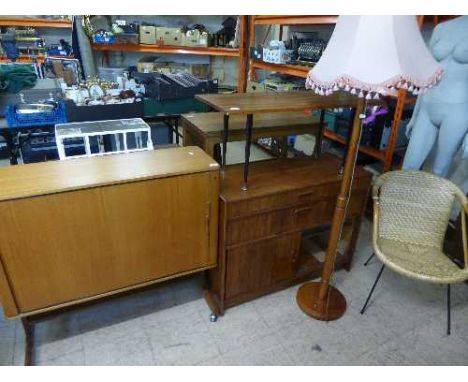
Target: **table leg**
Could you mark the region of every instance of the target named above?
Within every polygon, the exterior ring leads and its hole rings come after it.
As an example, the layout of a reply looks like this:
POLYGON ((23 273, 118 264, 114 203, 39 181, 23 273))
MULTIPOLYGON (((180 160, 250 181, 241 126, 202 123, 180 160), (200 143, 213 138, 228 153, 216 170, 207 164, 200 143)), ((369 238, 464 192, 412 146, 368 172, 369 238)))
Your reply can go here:
POLYGON ((179 138, 179 133, 178 122, 179 124, 178 118, 175 118, 174 121, 174 127, 176 135, 176 145, 179 146, 180 136, 179 138))
POLYGON ((9 156, 10 164, 13 165, 17 165, 18 163, 17 156, 17 152, 11 131, 7 129, 5 129, 3 135, 5 139, 9 156))
POLYGON ((228 132, 229 124, 229 114, 225 113, 227 114, 224 114, 223 133, 222 153, 222 166, 225 167, 226 165, 227 157, 226 159, 227 147, 228 138, 229 130, 228 132))
POLYGON ((244 183, 242 187, 243 192, 248 190, 248 176, 249 168, 250 154, 252 134, 253 120, 253 116, 252 114, 248 114, 246 118, 245 133, 246 142, 245 147, 245 152, 244 175, 244 183))
POLYGON ((286 137, 280 137, 279 140, 279 148, 280 148, 279 152, 281 158, 287 158, 288 150, 288 136, 284 136, 286 137))
POLYGON ((25 347, 25 359, 24 364, 25 366, 29 366, 33 365, 33 361, 34 339, 34 326, 30 319, 28 318, 23 318, 21 319, 25 333, 26 340, 25 347))
POLYGON ((324 129, 325 123, 324 125, 325 109, 321 109, 320 116, 320 122, 317 137, 316 135, 316 140, 314 154, 315 158, 320 158, 322 149, 322 142, 324 129))

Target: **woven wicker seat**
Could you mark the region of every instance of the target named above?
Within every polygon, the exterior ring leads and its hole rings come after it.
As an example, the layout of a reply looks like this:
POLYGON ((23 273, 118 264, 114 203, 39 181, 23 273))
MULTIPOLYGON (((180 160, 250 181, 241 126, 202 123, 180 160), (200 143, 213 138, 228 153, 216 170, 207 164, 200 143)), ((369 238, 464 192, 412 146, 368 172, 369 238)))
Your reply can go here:
POLYGON ((418 171, 394 171, 383 174, 374 182, 373 191, 374 208, 373 247, 376 255, 384 263, 372 288, 361 313, 363 313, 385 266, 401 274, 415 279, 448 285, 447 291, 448 303, 448 334, 450 334, 450 284, 468 280, 468 257, 466 223, 466 214, 468 210, 467 198, 459 188, 449 181, 426 172, 418 171), (443 253, 443 243, 451 212, 456 200, 460 203, 462 211, 462 232, 465 266, 462 270, 443 253))
POLYGON ((461 270, 458 266, 445 256, 443 252, 435 248, 427 246, 423 246, 400 242, 395 240, 381 239, 378 242, 379 252, 385 254, 384 257, 379 256, 382 262, 398 273, 422 280, 440 283, 449 283, 462 282, 468 278, 468 269, 461 270))

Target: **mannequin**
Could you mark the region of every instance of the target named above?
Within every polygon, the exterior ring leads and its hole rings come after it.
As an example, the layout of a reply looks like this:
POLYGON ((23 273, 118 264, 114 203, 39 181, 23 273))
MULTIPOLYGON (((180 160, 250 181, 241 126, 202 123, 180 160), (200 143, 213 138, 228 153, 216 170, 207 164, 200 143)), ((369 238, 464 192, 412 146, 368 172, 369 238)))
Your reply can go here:
POLYGON ((437 175, 445 177, 459 148, 463 148, 463 157, 468 157, 468 16, 462 16, 436 26, 432 35, 429 46, 436 60, 440 63, 444 70, 444 74, 439 84, 418 96, 413 115, 407 127, 406 133, 410 140, 402 168, 419 170, 435 145, 435 153, 432 171, 437 175))

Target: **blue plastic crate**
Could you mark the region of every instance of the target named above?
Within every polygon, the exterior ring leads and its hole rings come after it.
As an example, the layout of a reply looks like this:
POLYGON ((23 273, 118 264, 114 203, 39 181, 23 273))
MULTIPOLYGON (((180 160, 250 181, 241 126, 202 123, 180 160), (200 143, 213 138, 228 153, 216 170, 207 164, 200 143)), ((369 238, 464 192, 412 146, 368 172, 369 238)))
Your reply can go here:
POLYGON ((15 105, 8 105, 5 111, 5 115, 7 122, 8 127, 24 127, 37 126, 54 125, 58 123, 66 123, 67 119, 65 109, 64 101, 60 101, 57 108, 52 112, 47 112, 35 114, 17 114, 15 110, 15 105))
POLYGON ((114 42, 114 36, 112 35, 102 35, 96 34, 94 35, 93 36, 93 42, 96 44, 113 44, 114 42))

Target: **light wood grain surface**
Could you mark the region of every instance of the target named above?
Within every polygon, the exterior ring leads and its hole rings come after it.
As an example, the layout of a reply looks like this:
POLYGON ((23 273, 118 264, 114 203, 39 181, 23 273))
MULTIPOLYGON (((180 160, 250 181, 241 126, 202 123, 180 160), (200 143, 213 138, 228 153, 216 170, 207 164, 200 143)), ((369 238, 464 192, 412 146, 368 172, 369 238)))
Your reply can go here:
POLYGON ((196 146, 132 154, 122 154, 110 156, 12 167, 2 179, 2 184, 11 185, 7 191, 2 190, 3 199, 0 204, 0 294, 5 314, 9 318, 34 314, 82 302, 216 266, 217 249, 219 183, 219 166, 196 146))
POLYGON ((219 169, 218 164, 198 147, 182 147, 124 154, 110 155, 99 157, 73 159, 62 161, 53 161, 0 168, 0 201, 74 190, 146 179, 209 171, 219 169))

